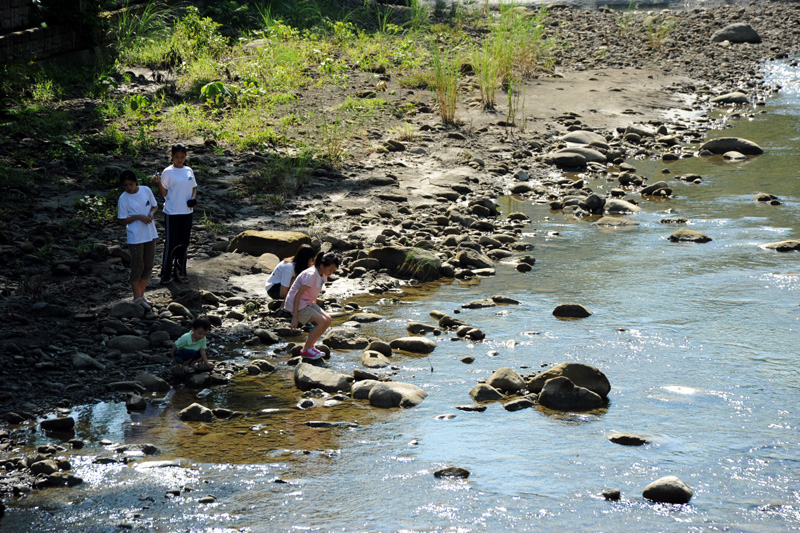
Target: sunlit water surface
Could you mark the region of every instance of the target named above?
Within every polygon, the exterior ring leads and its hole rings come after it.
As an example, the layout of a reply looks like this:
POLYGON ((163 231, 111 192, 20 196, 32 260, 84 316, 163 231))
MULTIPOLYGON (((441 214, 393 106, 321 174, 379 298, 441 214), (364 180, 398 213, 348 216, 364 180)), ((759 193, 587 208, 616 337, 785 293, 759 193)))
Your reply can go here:
MULTIPOLYGON (((294 407, 300 398, 285 367, 270 376, 237 378, 235 385, 216 389, 200 403, 244 412, 245 417, 205 425, 180 423, 176 412, 195 400, 191 391, 179 391, 153 404, 144 414, 128 415, 122 405, 107 404, 81 409, 78 436, 94 444, 73 456, 74 470, 85 482, 77 488, 44 490, 10 504, 0 528, 10 531, 112 531, 123 525, 137 531, 270 530, 497 530, 690 531, 701 530, 770 531, 800 530, 800 436, 798 346, 800 319, 800 268, 797 253, 776 253, 758 245, 800 236, 800 152, 798 71, 780 63, 769 68, 768 75, 781 81, 785 89, 756 114, 732 121, 734 127, 714 135, 741 136, 761 144, 766 154, 743 163, 727 163, 717 158, 691 158, 672 163, 633 161, 638 171, 652 182, 694 172, 704 177, 700 185, 671 180, 675 197, 659 203, 644 201, 634 230, 610 231, 548 211, 548 207, 508 198, 500 199, 504 212, 524 211, 532 218, 525 237, 535 245, 536 267, 528 274, 517 273, 512 264, 497 264, 497 275, 476 282, 427 285, 401 296, 363 302, 387 320, 363 326, 364 333, 388 339, 403 335, 408 319, 432 323, 430 310, 452 311, 469 301, 500 293, 518 299, 523 305, 464 311, 458 316, 488 333, 485 342, 471 343, 441 335, 434 353, 426 357, 396 356, 397 380, 419 384, 430 394, 421 406, 407 410, 376 410, 359 401, 329 402, 304 411, 294 407), (579 361, 599 367, 611 379, 610 405, 602 411, 556 415, 535 409, 508 412, 497 402, 482 413, 461 412, 453 407, 471 402, 467 391, 497 368, 507 365, 524 373, 561 361, 579 361), (685 506, 656 505, 641 498, 643 487, 666 474, 678 476, 694 490, 694 498, 685 506), (117 442, 153 442, 162 454, 123 465, 92 465, 93 457, 112 455, 96 442, 104 438, 117 442), (687 217, 691 227, 714 238, 707 244, 672 244, 666 239, 677 227, 658 222, 667 216, 687 217), (595 313, 581 321, 559 321, 550 314, 557 303, 583 303, 595 313), (653 441, 644 447, 623 447, 606 439, 614 432, 631 432, 653 441), (446 465, 460 465, 472 471, 468 480, 437 480, 431 473, 446 465), (358 426, 316 429, 303 424, 310 420, 358 422, 358 426), (756 192, 775 194, 783 203, 778 207, 754 202, 756 192), (607 502, 598 494, 613 487, 623 491, 620 502, 607 502), (210 493, 217 502, 203 505, 196 500, 210 493), (460 361, 467 354, 476 358, 470 366, 460 361)), ((348 373, 357 365, 358 353, 336 351, 330 367, 348 373)), ((614 184, 597 180, 591 186, 604 191, 614 184)), ((272 358, 270 351, 248 355, 272 358)))

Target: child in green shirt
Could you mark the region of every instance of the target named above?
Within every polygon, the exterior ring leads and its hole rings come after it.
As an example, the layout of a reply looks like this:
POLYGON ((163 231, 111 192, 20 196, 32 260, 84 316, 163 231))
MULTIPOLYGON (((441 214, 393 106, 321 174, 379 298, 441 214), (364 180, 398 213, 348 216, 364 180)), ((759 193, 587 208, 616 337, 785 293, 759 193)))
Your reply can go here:
POLYGON ((175 362, 182 365, 187 366, 202 360, 206 369, 212 369, 214 364, 208 361, 206 350, 206 337, 211 327, 210 321, 205 317, 198 317, 192 323, 192 330, 181 336, 175 343, 172 350, 172 357, 175 362))

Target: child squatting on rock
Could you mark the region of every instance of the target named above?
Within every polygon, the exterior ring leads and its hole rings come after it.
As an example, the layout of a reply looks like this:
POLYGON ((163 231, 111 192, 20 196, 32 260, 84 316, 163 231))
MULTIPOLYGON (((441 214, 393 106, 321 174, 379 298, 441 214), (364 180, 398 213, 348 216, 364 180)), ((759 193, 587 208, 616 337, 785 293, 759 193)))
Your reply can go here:
POLYGON ((179 283, 188 283, 187 268, 187 257, 192 225, 193 209, 196 205, 197 183, 193 170, 185 164, 187 157, 187 149, 182 143, 176 143, 171 150, 172 165, 165 168, 160 178, 156 173, 153 178, 165 200, 164 206, 165 220, 165 242, 161 273, 161 283, 165 285, 170 283, 173 275, 179 283))
POLYGON ((155 242, 158 236, 153 217, 159 208, 152 191, 147 187, 140 187, 134 170, 126 169, 120 175, 119 181, 124 190, 118 201, 118 223, 126 226, 127 240, 131 257, 131 267, 130 280, 134 301, 149 311, 153 302, 143 297, 151 274, 154 262, 155 242))
POLYGON ((211 324, 208 318, 202 316, 194 319, 191 331, 186 333, 176 340, 172 350, 172 357, 175 363, 187 366, 202 360, 206 369, 214 368, 214 364, 208 360, 206 352, 206 337, 211 328, 211 324))
POLYGON ((318 306, 317 299, 324 284, 340 264, 340 258, 333 252, 319 252, 314 261, 314 265, 301 272, 293 282, 285 300, 283 309, 292 314, 291 328, 295 328, 300 324, 312 323, 314 327, 309 334, 301 353, 302 358, 309 360, 316 360, 323 357, 324 353, 315 348, 315 344, 331 324, 331 317, 318 306))
POLYGON ((274 300, 284 299, 287 295, 294 279, 304 270, 313 266, 316 253, 314 249, 308 244, 301 244, 293 257, 286 258, 276 266, 267 280, 265 287, 268 295, 274 300))

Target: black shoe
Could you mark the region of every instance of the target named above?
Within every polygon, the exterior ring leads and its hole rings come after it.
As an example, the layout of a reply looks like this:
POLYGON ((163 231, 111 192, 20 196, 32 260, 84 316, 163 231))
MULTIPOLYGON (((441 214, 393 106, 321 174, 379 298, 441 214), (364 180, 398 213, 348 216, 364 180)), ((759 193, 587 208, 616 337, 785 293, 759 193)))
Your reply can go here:
POLYGON ((160 285, 165 286, 169 285, 172 283, 171 279, 167 278, 161 278, 160 283, 160 285))
POLYGON ((190 281, 188 277, 186 276, 176 276, 177 281, 182 284, 188 284, 190 281))

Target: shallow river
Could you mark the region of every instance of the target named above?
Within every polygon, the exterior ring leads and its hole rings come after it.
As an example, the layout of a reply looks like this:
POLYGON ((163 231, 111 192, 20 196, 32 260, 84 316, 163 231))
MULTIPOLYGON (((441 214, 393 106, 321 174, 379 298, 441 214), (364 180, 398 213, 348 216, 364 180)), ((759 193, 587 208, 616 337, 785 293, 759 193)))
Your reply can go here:
MULTIPOLYGON (((531 218, 525 238, 535 245, 536 266, 529 274, 518 274, 510 264, 498 264, 496 276, 475 282, 426 285, 399 297, 359 301, 387 319, 363 327, 364 332, 388 339, 404 335, 408 319, 432 323, 430 310, 452 311, 471 300, 502 293, 524 304, 463 312, 458 317, 485 330, 488 339, 477 344, 438 336, 438 348, 428 357, 395 356, 396 380, 419 384, 430 394, 421 406, 407 410, 376 410, 359 401, 332 402, 321 397, 312 410, 295 409, 299 397, 286 368, 267 377, 239 377, 234 386, 216 389, 201 403, 245 412, 248 416, 206 425, 179 423, 176 413, 195 399, 189 391, 178 391, 142 414, 128 415, 123 405, 105 404, 80 409, 78 437, 92 442, 72 464, 85 483, 71 489, 48 489, 12 502, 0 524, 2 531, 115 531, 121 524, 136 531, 409 530, 495 530, 692 531, 696 530, 779 531, 800 529, 800 371, 798 367, 800 255, 766 250, 758 245, 800 236, 800 147, 799 71, 776 65, 768 74, 783 80, 784 90, 753 116, 732 121, 733 128, 714 135, 741 136, 761 144, 766 153, 745 163, 725 163, 715 158, 691 158, 672 163, 631 161, 651 182, 693 172, 704 176, 701 185, 671 180, 675 197, 659 203, 643 202, 638 229, 607 232, 586 221, 567 219, 543 206, 503 197, 503 211, 525 211, 531 218), (578 361, 598 366, 612 381, 609 408, 587 414, 556 415, 535 409, 507 413, 498 402, 482 413, 459 412, 454 406, 472 403, 467 391, 497 368, 507 365, 523 373, 561 361, 578 361), (677 475, 695 491, 690 505, 676 506, 650 504, 640 496, 647 483, 666 475, 677 475), (161 455, 124 464, 92 465, 93 457, 112 455, 98 441, 154 443, 161 455), (666 239, 676 227, 658 222, 667 215, 687 217, 692 227, 714 238, 707 244, 671 244, 666 239), (583 303, 595 313, 582 321, 559 321, 550 314, 557 303, 583 303), (460 465, 472 471, 468 480, 436 480, 431 472, 446 465, 460 465), (628 431, 653 441, 638 449, 610 443, 608 435, 628 431), (314 429, 302 423, 309 420, 358 422, 357 427, 314 429), (775 194, 784 204, 770 207, 753 201, 756 192, 775 194), (622 490, 621 502, 606 502, 598 493, 611 487, 622 490), (205 494, 217 497, 210 505, 196 502, 205 494), (466 354, 476 357, 471 366, 460 362, 466 354)), ((330 366, 347 373, 357 364, 358 353, 336 351, 330 366)), ((612 184, 594 180, 591 187, 608 189, 612 184)), ((239 355, 272 357, 269 352, 239 355)))

